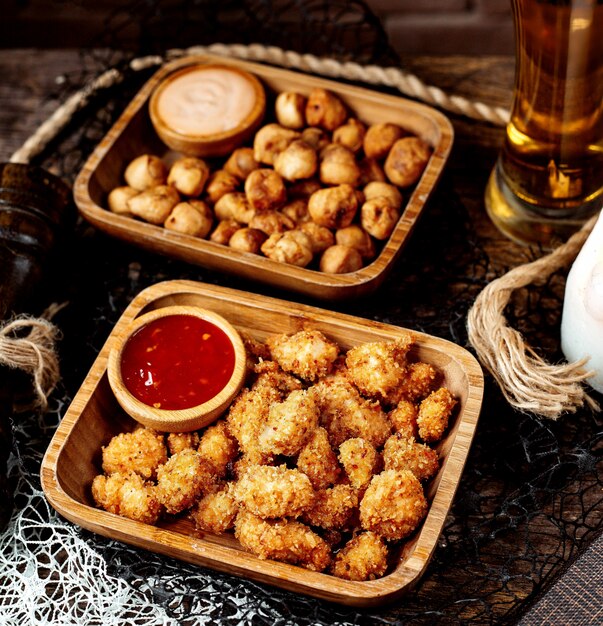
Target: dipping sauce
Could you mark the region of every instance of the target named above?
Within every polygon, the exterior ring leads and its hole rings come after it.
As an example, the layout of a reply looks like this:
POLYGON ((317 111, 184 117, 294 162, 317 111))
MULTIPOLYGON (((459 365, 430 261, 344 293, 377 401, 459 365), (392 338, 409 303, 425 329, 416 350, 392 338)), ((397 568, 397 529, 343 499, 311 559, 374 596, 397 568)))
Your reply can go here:
POLYGON ((192 408, 214 398, 229 382, 235 368, 235 353, 233 345, 226 333, 211 322, 192 315, 178 314, 158 318, 141 327, 127 341, 122 352, 121 371, 123 382, 132 395, 145 404, 155 408, 168 410, 192 408))

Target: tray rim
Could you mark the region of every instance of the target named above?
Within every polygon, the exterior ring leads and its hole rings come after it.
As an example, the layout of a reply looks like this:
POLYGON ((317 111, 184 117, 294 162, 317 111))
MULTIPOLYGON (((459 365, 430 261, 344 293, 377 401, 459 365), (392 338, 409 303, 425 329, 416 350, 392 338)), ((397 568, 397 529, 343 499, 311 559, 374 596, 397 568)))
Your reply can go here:
POLYGON ((377 289, 392 269, 442 175, 453 146, 454 130, 450 120, 442 113, 431 106, 396 95, 386 94, 367 87, 361 87, 301 72, 210 54, 186 56, 172 61, 159 68, 136 94, 104 137, 97 145, 78 174, 74 183, 74 199, 80 213, 87 221, 100 230, 134 245, 147 248, 154 244, 159 252, 191 263, 237 274, 231 269, 222 270, 211 262, 221 261, 238 268, 258 267, 263 277, 255 277, 258 281, 324 299, 331 298, 342 299, 366 294, 377 289), (235 66, 248 71, 259 78, 274 77, 284 80, 291 79, 307 83, 308 88, 315 86, 332 90, 346 96, 360 97, 374 104, 396 107, 430 120, 437 129, 440 137, 425 171, 406 202, 404 211, 394 231, 376 259, 356 272, 336 275, 294 266, 287 266, 259 255, 251 255, 208 241, 169 231, 157 226, 112 213, 94 202, 89 192, 90 182, 99 164, 111 150, 122 133, 127 131, 131 119, 147 105, 153 90, 168 74, 195 63, 218 63, 235 66), (283 283, 286 276, 291 278, 283 283))
POLYGON ((172 280, 153 284, 140 292, 127 307, 109 335, 58 427, 44 455, 40 472, 43 491, 52 507, 68 520, 92 532, 160 554, 177 558, 186 562, 327 600, 360 607, 380 605, 392 601, 413 587, 424 573, 437 546, 437 542, 457 489, 477 425, 483 394, 483 371, 474 356, 464 348, 445 339, 397 326, 239 290, 185 280, 172 280), (390 335, 409 330, 419 343, 427 341, 457 361, 467 378, 467 397, 440 481, 409 557, 390 574, 374 581, 356 582, 339 579, 327 574, 314 572, 296 566, 269 560, 262 560, 251 554, 237 550, 234 564, 227 558, 233 556, 234 549, 171 530, 127 519, 80 502, 68 495, 61 485, 58 476, 59 458, 82 412, 94 394, 106 371, 108 355, 115 335, 144 309, 160 298, 179 293, 191 293, 224 299, 250 300, 255 308, 267 307, 278 312, 291 315, 293 304, 296 315, 316 320, 378 330, 390 335))

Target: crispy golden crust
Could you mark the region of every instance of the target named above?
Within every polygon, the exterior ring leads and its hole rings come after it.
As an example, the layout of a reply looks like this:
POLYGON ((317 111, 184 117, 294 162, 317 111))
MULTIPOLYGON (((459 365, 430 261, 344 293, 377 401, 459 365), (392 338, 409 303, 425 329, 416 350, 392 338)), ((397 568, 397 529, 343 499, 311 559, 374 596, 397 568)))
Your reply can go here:
POLYGON ((170 454, 173 455, 185 449, 196 449, 199 444, 199 435, 195 430, 194 432, 178 433, 169 433, 167 437, 167 444, 170 454))
POLYGON ((387 540, 397 540, 405 538, 413 532, 425 515, 428 507, 421 484, 410 470, 385 470, 372 479, 360 504, 360 521, 363 529, 372 531, 387 540))
POLYGON ((146 482, 136 473, 131 472, 127 474, 98 475, 94 479, 92 485, 92 495, 97 505, 107 511, 138 521, 149 524, 156 523, 162 511, 162 507, 156 496, 155 489, 151 484, 146 482))
POLYGON ((102 467, 106 474, 118 473, 127 474, 134 471, 143 478, 148 479, 155 477, 159 466, 167 461, 167 450, 163 434, 158 433, 150 429, 144 428, 138 428, 130 433, 121 433, 115 436, 102 451, 102 467))
POLYGON ((339 484, 324 490, 317 491, 313 506, 304 513, 302 520, 311 525, 319 527, 329 530, 346 528, 351 519, 354 512, 358 505, 358 495, 355 489, 350 485, 339 484))
POLYGON ((418 437, 418 432, 417 419, 418 411, 417 406, 412 402, 403 398, 392 411, 388 413, 388 417, 396 432, 405 437, 418 437))
POLYGON ((232 494, 231 484, 219 491, 205 495, 195 506, 191 512, 191 517, 195 524, 197 530, 220 534, 233 528, 234 524, 239 508, 237 503, 232 494))
POLYGON ((244 473, 235 484, 234 495, 238 503, 254 514, 262 518, 297 517, 313 505, 315 493, 309 478, 299 470, 289 469, 284 465, 276 467, 270 466, 250 465, 244 473))
POLYGON ((201 457, 207 461, 211 467, 215 478, 221 478, 225 476, 229 463, 233 462, 237 456, 238 452, 238 444, 228 431, 225 420, 219 420, 214 424, 206 428, 202 435, 198 448, 201 457))
POLYGON ((338 463, 337 458, 330 445, 327 431, 321 427, 316 427, 310 435, 305 445, 300 452, 297 459, 297 468, 308 476, 315 489, 324 489, 329 486, 334 484, 340 475, 341 469, 338 463))
POLYGON ((366 440, 361 438, 352 438, 343 442, 339 448, 339 459, 344 468, 351 485, 358 490, 364 490, 368 485, 372 478, 381 468, 381 456, 373 444, 366 440))
POLYGON ((457 401, 449 390, 444 387, 442 387, 428 395, 420 404, 417 420, 419 435, 424 441, 429 442, 437 441, 441 439, 448 425, 449 418, 457 401))
POLYGON ((302 382, 294 376, 283 371, 276 361, 268 360, 264 360, 256 364, 252 369, 257 377, 254 382, 251 388, 256 389, 263 386, 270 387, 278 390, 283 394, 288 394, 293 391, 304 388, 302 382))
POLYGON ((425 481, 431 478, 437 473, 439 466, 438 454, 437 451, 424 444, 417 443, 413 438, 407 438, 397 433, 389 438, 385 443, 383 453, 384 468, 387 470, 391 469, 396 470, 409 470, 421 481, 425 481))
POLYGON ((400 383, 398 387, 391 392, 385 400, 391 405, 397 405, 401 400, 406 399, 413 402, 417 402, 425 398, 431 391, 435 389, 437 382, 437 373, 434 367, 429 364, 422 362, 418 362, 408 365, 406 375, 400 383))
POLYGON ((335 557, 330 573, 340 578, 356 581, 372 580, 383 576, 387 569, 388 549, 381 537, 369 531, 355 536, 339 551, 335 557))
POLYGON ((237 517, 235 525, 235 536, 244 548, 255 554, 262 559, 272 559, 298 565, 314 571, 323 571, 331 564, 331 554, 329 545, 320 537, 305 525, 297 521, 285 520, 264 520, 246 511, 241 511, 237 517))

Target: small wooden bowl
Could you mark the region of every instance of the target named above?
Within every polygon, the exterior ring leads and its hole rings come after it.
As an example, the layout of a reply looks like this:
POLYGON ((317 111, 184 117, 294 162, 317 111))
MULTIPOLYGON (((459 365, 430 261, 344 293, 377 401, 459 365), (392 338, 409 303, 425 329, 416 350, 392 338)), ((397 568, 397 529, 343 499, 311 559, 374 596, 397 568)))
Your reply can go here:
POLYGON ((246 354, 244 345, 238 332, 221 316, 211 311, 194 306, 169 306, 142 315, 134 319, 124 332, 116 336, 108 358, 107 371, 110 386, 120 406, 134 419, 144 425, 162 432, 187 432, 200 429, 217 419, 232 401, 243 385, 246 367, 246 354), (211 323, 223 331, 233 345, 235 362, 233 372, 229 380, 219 393, 204 403, 186 409, 163 409, 150 406, 137 398, 129 391, 122 376, 122 357, 124 349, 132 335, 148 324, 160 318, 175 315, 187 315, 194 316, 211 323))
MULTIPOLYGON (((156 88, 152 94, 149 103, 149 114, 153 125, 158 135, 168 147, 188 155, 207 157, 216 156, 225 156, 241 145, 252 135, 263 119, 266 106, 266 97, 264 88, 258 79, 250 73, 237 67, 224 64, 194 64, 169 74, 156 88), (186 129, 186 118, 174 109, 168 114, 167 102, 171 99, 181 112, 186 110, 186 116, 198 106, 208 106, 220 114, 219 122, 232 116, 233 127, 217 132, 196 133, 186 129), (229 109, 229 99, 236 99, 240 104, 242 95, 236 93, 236 85, 250 89, 250 101, 248 109, 242 113, 238 121, 238 115, 233 109, 229 109), (206 92, 193 93, 192 88, 199 88, 204 73, 208 75, 206 92), (216 83, 214 78, 222 73, 227 77, 224 84, 216 83), (182 89, 184 93, 176 97, 176 89, 182 89)), ((196 119, 205 121, 201 109, 196 119)))

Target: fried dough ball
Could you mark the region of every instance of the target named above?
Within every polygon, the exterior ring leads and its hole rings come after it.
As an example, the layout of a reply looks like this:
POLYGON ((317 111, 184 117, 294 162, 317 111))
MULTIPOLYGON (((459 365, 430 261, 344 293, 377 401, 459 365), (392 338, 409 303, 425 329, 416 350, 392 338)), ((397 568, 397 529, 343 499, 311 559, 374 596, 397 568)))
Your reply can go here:
POLYGON ((360 395, 357 389, 346 380, 341 377, 321 380, 312 387, 312 392, 316 394, 321 416, 321 425, 327 430, 331 444, 334 448, 338 448, 347 439, 354 437, 360 437, 367 440, 377 447, 383 444, 391 432, 391 425, 378 402, 367 400, 360 395))
POLYGON ((355 154, 359 152, 363 147, 364 137, 366 133, 366 126, 356 118, 349 118, 346 123, 336 129, 333 134, 333 142, 344 146, 350 150, 355 154))
POLYGON ((405 538, 413 532, 427 513, 428 505, 421 484, 411 471, 405 470, 398 471, 389 469, 373 477, 360 503, 360 520, 362 528, 374 532, 387 540, 399 540, 405 538))
POLYGON ((129 199, 127 205, 130 211, 133 215, 153 224, 158 225, 163 224, 172 210, 180 201, 180 197, 178 193, 172 186, 162 185, 157 185, 146 190, 129 199))
POLYGON ((245 180, 250 173, 259 167, 259 163, 255 160, 253 148, 247 147, 242 147, 234 150, 224 165, 224 170, 241 180, 245 180))
POLYGON ((313 571, 322 572, 331 564, 331 553, 329 545, 320 537, 305 525, 297 521, 285 520, 264 520, 245 511, 241 511, 238 515, 235 524, 235 535, 242 547, 256 555, 261 559, 271 559, 301 566, 313 571))
POLYGON ((336 186, 323 189, 317 191, 311 195, 308 201, 308 211, 313 221, 322 226, 332 229, 336 229, 343 228, 351 224, 357 212, 359 204, 357 196, 353 187, 348 184, 342 184, 336 186))
POLYGON ((267 240, 267 235, 263 232, 257 229, 245 227, 236 231, 229 240, 229 247, 237 250, 254 254, 259 254, 263 244, 267 240))
POLYGON ((195 431, 189 432, 178 433, 172 432, 167 435, 167 446, 171 455, 173 455, 185 449, 196 449, 199 444, 199 434, 195 431))
POLYGON ((139 193, 139 191, 129 186, 120 186, 115 188, 108 194, 107 203, 109 210, 114 213, 126 216, 131 216, 132 214, 127 202, 139 193))
POLYGON ((345 471, 351 485, 356 489, 362 491, 366 488, 372 478, 381 468, 381 457, 375 446, 371 442, 359 437, 354 437, 343 441, 339 447, 339 460, 345 471))
POLYGON ((395 142, 406 134, 404 130, 398 125, 391 123, 380 123, 369 126, 365 135, 364 142, 364 150, 365 154, 368 158, 381 159, 385 158, 390 151, 395 142))
POLYGON ((197 200, 190 200, 187 202, 179 202, 173 209, 163 225, 166 229, 202 238, 206 237, 210 231, 213 223, 213 213, 209 206, 204 202, 197 200))
POLYGON ((321 258, 319 267, 322 272, 334 274, 340 274, 353 272, 359 270, 363 265, 363 261, 360 252, 356 249, 345 245, 335 244, 325 250, 321 258))
POLYGON ((191 511, 191 517, 197 530, 219 534, 223 533, 233 528, 239 508, 237 503, 232 494, 232 484, 229 484, 223 489, 214 493, 210 493, 201 498, 191 511))
POLYGON ((156 491, 158 500, 162 503, 168 513, 177 514, 191 507, 200 497, 204 490, 208 489, 213 480, 211 467, 196 450, 185 449, 170 457, 168 461, 157 470, 157 487, 156 491))
POLYGON ((165 164, 159 157, 148 154, 144 154, 131 161, 126 168, 124 174, 124 178, 128 186, 140 191, 145 191, 155 186, 165 184, 167 175, 167 168, 165 164))
POLYGON ((147 483, 136 473, 132 472, 125 474, 114 473, 108 476, 102 475, 96 476, 92 483, 92 495, 95 502, 98 506, 109 512, 129 518, 147 524, 155 524, 162 511, 162 506, 156 497, 154 488, 151 484, 147 483))
POLYGON ((385 162, 384 168, 387 178, 394 184, 400 187, 408 187, 416 183, 421 176, 432 154, 432 149, 428 143, 417 137, 405 137, 395 142, 389 153, 385 162))
POLYGON ((198 196, 203 192, 210 173, 209 167, 206 162, 201 159, 193 157, 181 157, 174 162, 169 171, 167 183, 175 187, 178 192, 186 196, 198 196))
POLYGON ((155 477, 159 466, 167 462, 167 451, 163 435, 147 428, 140 427, 129 433, 120 433, 112 438, 108 445, 102 448, 102 467, 105 473, 110 474, 117 473, 126 474, 133 472, 148 480, 155 477))
POLYGON ((370 158, 364 158, 359 161, 358 165, 360 173, 359 185, 364 186, 373 182, 386 182, 386 177, 382 167, 376 159, 370 158))
POLYGON ((268 418, 263 431, 259 434, 259 441, 260 449, 267 453, 281 454, 287 456, 297 455, 306 442, 310 434, 318 425, 319 415, 314 396, 309 394, 306 390, 293 390, 283 402, 272 404, 269 410, 268 418))
POLYGON ((341 470, 337 461, 337 458, 330 445, 328 435, 326 430, 319 426, 312 431, 305 445, 300 452, 297 459, 297 468, 309 477, 315 490, 324 489, 334 484, 338 478, 341 470))
POLYGON ((306 267, 313 259, 311 239, 306 234, 299 230, 291 230, 280 233, 276 232, 269 236, 260 248, 265 256, 275 261, 286 263, 300 267, 306 267))
POLYGON ((283 178, 289 181, 311 178, 316 173, 318 165, 318 158, 313 147, 302 140, 294 140, 281 152, 276 157, 274 161, 274 169, 283 178))
POLYGON ((219 221, 216 227, 210 236, 210 240, 221 245, 227 245, 232 237, 242 226, 239 222, 231 218, 219 221))
POLYGON ((285 185, 282 177, 276 171, 269 169, 257 169, 250 173, 245 182, 245 193, 250 204, 256 211, 262 211, 272 209, 277 209, 285 204, 287 197, 285 185))
POLYGON ((215 204, 225 194, 233 192, 237 190, 239 183, 238 178, 231 173, 225 170, 217 170, 210 175, 206 187, 206 193, 211 203, 215 204))
POLYGON ((360 254, 363 260, 370 260, 376 256, 376 250, 374 242, 368 233, 360 226, 356 224, 339 229, 335 233, 335 240, 337 244, 356 249, 360 254))
POLYGON ((321 88, 313 88, 308 98, 305 111, 306 121, 309 126, 317 126, 327 131, 333 131, 344 123, 347 117, 347 110, 340 98, 331 92, 321 88))
POLYGON ((446 387, 442 387, 430 393, 420 404, 417 420, 419 435, 423 441, 429 442, 438 441, 442 436, 448 426, 449 418, 457 402, 451 392, 446 387))
POLYGON ((418 428, 417 423, 418 409, 414 403, 406 399, 402 399, 392 411, 388 415, 390 421, 394 427, 394 430, 403 437, 408 438, 416 438, 418 435, 418 428))
POLYGON ((350 540, 337 554, 332 565, 331 572, 336 577, 353 581, 362 581, 373 580, 384 575, 387 569, 388 549, 383 540, 375 533, 368 531, 357 535, 350 540))
POLYGON ((248 224, 256 212, 251 205, 245 193, 241 192, 230 192, 223 195, 214 205, 214 212, 217 220, 221 221, 232 219, 242 224, 248 224))
POLYGON ((384 197, 378 197, 365 201, 361 208, 361 224, 363 229, 377 240, 385 240, 391 235, 401 215, 398 209, 393 206, 388 198, 384 197))
POLYGON ((279 364, 284 371, 289 372, 309 382, 314 381, 330 373, 339 354, 339 348, 337 344, 326 337, 321 331, 314 329, 300 331, 292 335, 283 334, 269 338, 267 342, 274 360, 279 364))
POLYGON ((347 184, 356 187, 359 183, 360 175, 360 171, 353 152, 345 146, 335 143, 328 146, 322 151, 321 156, 319 170, 319 177, 322 183, 329 185, 338 185, 347 184))
POLYGON ((346 528, 358 506, 358 495, 355 489, 350 485, 339 484, 329 488, 315 492, 316 493, 313 505, 303 515, 303 521, 311 525, 323 528, 329 530, 346 528))
POLYGON ((396 186, 384 181, 371 181, 363 189, 366 201, 380 197, 384 197, 389 200, 391 205, 397 209, 401 208, 403 200, 402 194, 396 186))
POLYGON ((289 217, 281 212, 274 210, 268 210, 253 214, 254 215, 249 223, 250 227, 261 231, 268 235, 275 233, 281 233, 295 228, 295 222, 289 217))
POLYGON ((414 402, 424 399, 435 388, 438 376, 434 367, 429 364, 422 362, 408 364, 406 375, 398 387, 389 394, 387 401, 391 404, 397 404, 403 399, 407 399, 414 402))
POLYGON ((313 505, 315 493, 309 478, 299 470, 289 469, 284 465, 277 466, 259 465, 250 465, 245 472, 235 484, 233 494, 238 503, 246 508, 250 512, 262 518, 298 517, 313 505))
POLYGON ((275 103, 275 112, 278 123, 282 126, 293 129, 301 129, 306 125, 305 118, 306 97, 299 93, 289 91, 285 91, 278 94, 275 103))
POLYGON ((407 438, 397 433, 388 438, 384 445, 383 452, 384 469, 389 470, 409 470, 421 481, 425 481, 431 479, 437 472, 439 468, 438 452, 424 444, 417 443, 413 438, 407 438))
POLYGON ((253 147, 254 151, 254 157, 257 162, 273 166, 278 154, 284 150, 291 142, 300 137, 300 133, 294 130, 287 128, 275 123, 271 123, 259 129, 255 135, 253 147))
POLYGON ((412 338, 409 334, 405 334, 393 341, 369 342, 353 347, 347 352, 346 361, 349 377, 359 390, 368 396, 382 399, 387 397, 389 393, 397 387, 406 375, 406 355, 412 343, 412 338))
POLYGON ((311 245, 311 250, 313 254, 320 254, 335 243, 335 237, 331 230, 325 227, 310 221, 300 224, 299 230, 304 233, 309 237, 311 245))
POLYGON ((238 453, 238 446, 236 441, 229 432, 225 421, 221 419, 206 428, 202 435, 197 449, 203 459, 205 459, 211 467, 214 476, 220 478, 225 477, 229 463, 234 461, 238 453))
MULTIPOLYGON (((294 376, 283 371, 281 367, 275 361, 269 360, 265 360, 253 367, 257 377, 252 386, 252 390, 262 386, 270 386, 278 390, 283 394, 288 394, 293 391, 303 389, 302 382, 294 376)), ((266 359, 272 359, 268 348, 266 345, 267 355, 266 359)))
POLYGON ((326 133, 323 129, 316 127, 307 127, 302 130, 300 138, 314 148, 317 153, 320 153, 325 147, 331 143, 331 139, 328 133, 326 133))
POLYGON ((297 224, 301 224, 311 220, 308 210, 308 206, 307 199, 298 198, 289 202, 281 209, 281 213, 292 220, 297 224))

